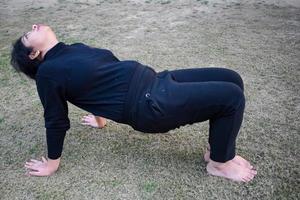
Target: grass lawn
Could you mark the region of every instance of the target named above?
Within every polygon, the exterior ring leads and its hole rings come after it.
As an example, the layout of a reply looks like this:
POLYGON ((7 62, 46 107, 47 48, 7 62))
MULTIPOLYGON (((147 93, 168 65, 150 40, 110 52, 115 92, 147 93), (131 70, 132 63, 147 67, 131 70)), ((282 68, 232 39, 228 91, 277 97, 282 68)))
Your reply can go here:
POLYGON ((260 199, 300 199, 299 150, 300 135, 300 3, 296 0, 275 1, 271 0, 228 1, 216 0, 52 0, 45 1, 0 0, 0 177, 0 199, 122 199, 130 200, 149 199, 260 199), (109 120, 105 129, 97 129, 80 125, 80 118, 88 113, 68 103, 71 126, 64 141, 64 149, 60 169, 51 177, 26 177, 24 163, 31 158, 38 159, 47 155, 43 110, 33 81, 16 73, 9 64, 11 43, 25 31, 29 31, 33 23, 44 23, 52 27, 60 41, 67 43, 82 42, 92 46, 109 49, 121 60, 132 59, 153 67, 156 71, 194 67, 221 66, 236 70, 242 76, 245 86, 246 105, 243 123, 237 139, 237 153, 248 159, 258 170, 257 176, 248 184, 234 182, 207 174, 203 157, 208 137, 208 121, 184 126, 164 134, 146 134, 133 130, 130 126, 109 120))

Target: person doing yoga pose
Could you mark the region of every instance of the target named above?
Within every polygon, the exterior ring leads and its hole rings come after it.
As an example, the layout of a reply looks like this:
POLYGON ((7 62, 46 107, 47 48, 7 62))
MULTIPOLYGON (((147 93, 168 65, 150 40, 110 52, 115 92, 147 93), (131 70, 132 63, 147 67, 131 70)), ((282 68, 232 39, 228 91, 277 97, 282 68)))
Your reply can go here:
POLYGON ((70 121, 68 117, 68 102, 90 113, 82 118, 82 124, 99 128, 105 128, 107 119, 129 125, 134 129, 141 132, 153 134, 158 133, 165 133, 173 129, 189 124, 209 120, 209 130, 208 147, 203 159, 207 162, 206 170, 209 174, 226 178, 234 181, 245 182, 252 180, 257 173, 256 169, 244 158, 235 153, 235 143, 242 121, 245 107, 244 84, 242 78, 236 71, 220 67, 190 68, 171 70, 156 71, 151 67, 134 60, 119 60, 110 50, 106 49, 93 47, 80 42, 71 44, 58 41, 54 32, 49 26, 42 24, 33 24, 31 30, 14 41, 11 53, 11 65, 17 70, 35 81, 39 97, 43 106, 47 142, 48 158, 42 157, 42 161, 33 159, 25 163, 28 175, 39 176, 48 176, 53 174, 59 167, 66 132, 70 127, 70 121))

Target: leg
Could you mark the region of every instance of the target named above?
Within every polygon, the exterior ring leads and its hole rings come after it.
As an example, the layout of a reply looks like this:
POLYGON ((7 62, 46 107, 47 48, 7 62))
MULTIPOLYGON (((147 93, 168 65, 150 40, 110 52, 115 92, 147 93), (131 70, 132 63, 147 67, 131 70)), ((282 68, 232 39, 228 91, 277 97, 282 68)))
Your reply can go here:
MULTIPOLYGON (((236 155, 232 160, 236 163, 243 166, 248 168, 251 169, 254 167, 250 164, 251 163, 242 157, 238 155, 236 155)), ((204 160, 207 162, 211 161, 210 160, 210 146, 209 143, 206 151, 204 155, 204 160)))
MULTIPOLYGON (((220 96, 225 104, 228 104, 225 102, 235 102, 230 106, 221 110, 223 110, 209 119, 209 142, 211 145, 211 151, 210 158, 209 162, 207 166, 207 170, 211 175, 221 176, 238 181, 249 181, 253 178, 256 173, 256 171, 252 169, 250 163, 240 156, 235 154, 235 141, 242 122, 245 105, 245 98, 241 89, 236 87, 234 87, 223 83, 223 90, 227 90, 227 92, 231 93, 231 97, 224 95, 220 96), (229 101, 226 99, 232 99, 229 101)), ((215 92, 220 94, 216 89, 215 92)))
POLYGON ((237 85, 244 91, 244 84, 242 79, 240 75, 235 71, 231 69, 218 67, 208 67, 204 68, 189 68, 183 69, 169 70, 174 80, 178 82, 195 82, 216 81, 223 81, 235 83, 237 85))
POLYGON ((256 173, 256 171, 232 161, 236 158, 235 149, 235 141, 242 122, 245 105, 245 97, 240 87, 232 82, 217 81, 197 82, 178 82, 170 78, 170 76, 165 77, 157 82, 148 99, 148 104, 143 108, 147 114, 143 116, 140 123, 146 128, 151 126, 151 130, 156 129, 156 131, 177 128, 182 125, 209 120, 210 127, 209 130, 209 141, 211 148, 210 160, 207 166, 208 173, 218 176, 222 176, 237 181, 248 181, 252 179, 256 173), (148 114, 150 118, 145 118, 148 114), (149 110, 147 110, 149 105, 149 110))
MULTIPOLYGON (((214 67, 207 67, 205 68, 191 68, 183 69, 171 70, 170 73, 171 73, 174 80, 178 82, 194 82, 215 81, 222 81, 231 82, 237 85, 241 88, 242 91, 244 91, 244 84, 242 79, 240 75, 235 71, 231 69, 226 68, 214 67)), ((210 151, 207 151, 205 155, 205 159, 207 162, 210 156, 210 151)), ((243 163, 249 166, 249 163, 245 162, 241 162, 241 164, 243 163)))

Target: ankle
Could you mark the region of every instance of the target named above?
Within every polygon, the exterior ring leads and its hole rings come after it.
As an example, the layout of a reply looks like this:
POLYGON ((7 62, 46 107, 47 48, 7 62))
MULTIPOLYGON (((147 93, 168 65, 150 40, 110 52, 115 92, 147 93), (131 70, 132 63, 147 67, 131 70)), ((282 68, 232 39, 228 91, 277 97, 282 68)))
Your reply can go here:
POLYGON ((228 165, 229 161, 225 162, 218 162, 214 161, 211 159, 209 159, 209 163, 207 164, 209 164, 213 167, 220 170, 224 169, 224 168, 228 165))

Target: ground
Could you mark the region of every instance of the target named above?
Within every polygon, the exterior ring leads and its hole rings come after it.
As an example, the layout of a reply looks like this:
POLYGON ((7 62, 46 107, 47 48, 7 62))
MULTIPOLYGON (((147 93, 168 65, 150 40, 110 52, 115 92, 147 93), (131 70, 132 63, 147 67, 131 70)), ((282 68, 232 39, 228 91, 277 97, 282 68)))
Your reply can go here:
POLYGON ((50 0, 46 1, 0 0, 0 140, 1 144, 0 149, 0 194, 2 199, 168 199, 299 199, 300 178, 299 167, 300 59, 300 3, 296 0, 251 0, 247 1, 219 0, 111 0, 107 1, 87 0, 50 0), (45 131, 42 106, 39 99, 34 82, 16 73, 9 64, 9 55, 12 41, 25 32, 30 30, 33 23, 44 23, 50 25, 56 33, 59 40, 68 43, 83 42, 96 47, 110 49, 120 60, 133 59, 152 67, 157 71, 193 67, 220 66, 236 70, 242 76, 245 86, 246 105, 243 123, 237 139, 237 153, 251 161, 258 171, 257 176, 249 184, 240 184, 207 174, 203 157, 208 135, 208 121, 184 126, 164 134, 150 135, 133 130, 130 126, 109 120, 105 129, 97 129, 79 124, 81 117, 87 113, 69 103, 69 116, 72 124, 65 139, 63 155, 59 171, 51 177, 25 177, 25 161, 31 158, 40 158, 46 155, 45 131))

